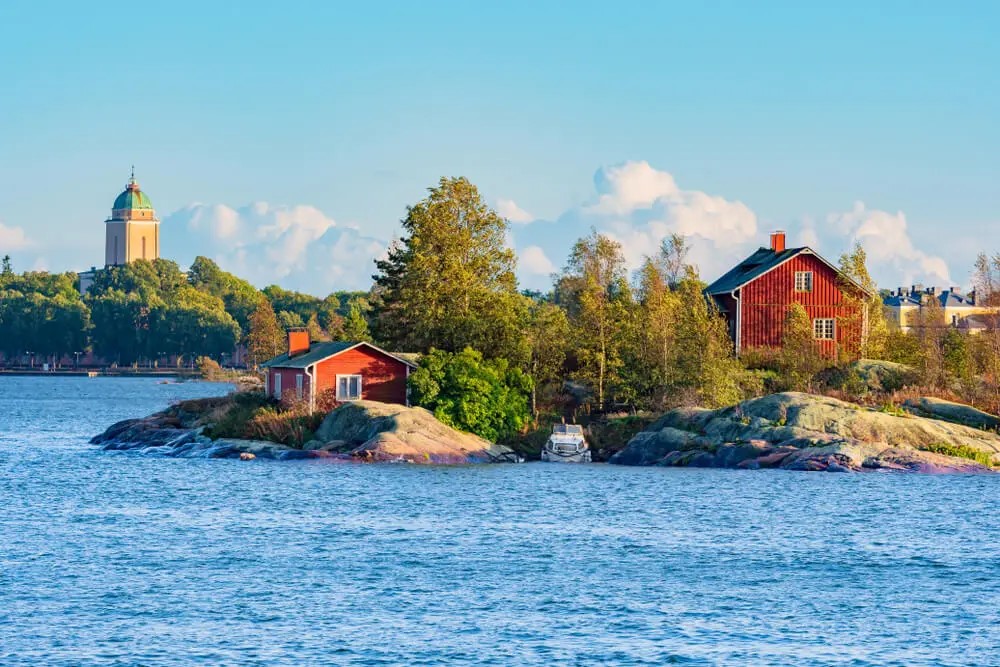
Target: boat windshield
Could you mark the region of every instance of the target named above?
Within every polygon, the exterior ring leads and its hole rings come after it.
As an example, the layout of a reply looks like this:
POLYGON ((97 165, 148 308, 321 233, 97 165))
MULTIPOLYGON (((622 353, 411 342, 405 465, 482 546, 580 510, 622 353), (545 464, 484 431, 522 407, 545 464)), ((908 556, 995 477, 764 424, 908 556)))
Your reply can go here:
POLYGON ((570 434, 577 435, 583 433, 582 426, 573 424, 556 424, 553 428, 553 433, 558 434, 570 434))

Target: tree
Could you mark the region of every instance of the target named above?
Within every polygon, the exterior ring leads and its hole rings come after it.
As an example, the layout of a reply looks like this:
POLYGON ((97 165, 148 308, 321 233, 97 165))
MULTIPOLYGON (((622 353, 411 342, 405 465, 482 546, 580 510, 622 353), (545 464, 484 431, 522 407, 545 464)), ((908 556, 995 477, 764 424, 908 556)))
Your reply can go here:
POLYGON ((924 294, 923 302, 918 311, 914 328, 920 351, 920 363, 919 368, 922 382, 927 386, 938 387, 945 386, 947 378, 943 343, 947 327, 945 320, 944 308, 936 295, 924 294))
POLYGON ((518 368, 512 368, 505 359, 485 360, 479 352, 467 348, 457 354, 435 349, 422 357, 419 368, 412 372, 409 379, 412 400, 418 405, 432 411, 437 419, 455 428, 474 433, 492 442, 504 437, 513 435, 523 429, 529 418, 528 397, 532 387, 532 380, 518 368))
POLYGON ((528 372, 532 379, 531 410, 533 415, 538 415, 537 396, 538 388, 547 388, 562 382, 566 357, 571 337, 570 325, 564 310, 553 304, 535 301, 530 307, 525 336, 528 342, 529 356, 528 372))
POLYGON ((225 309, 239 325, 245 335, 249 330, 249 318, 261 296, 261 292, 248 282, 230 273, 221 270, 215 262, 207 258, 200 256, 195 258, 187 274, 188 284, 201 291, 222 299, 225 309))
POLYGON ((367 318, 364 313, 361 300, 352 300, 347 315, 342 324, 342 334, 343 340, 353 342, 372 341, 367 318))
POLYGON ((322 341, 331 340, 327 334, 319 324, 318 316, 314 313, 306 324, 306 328, 309 334, 310 341, 322 341))
POLYGON ((881 295, 867 268, 867 255, 861 243, 857 241, 851 251, 840 256, 839 263, 841 287, 847 295, 847 302, 857 305, 863 319, 859 322, 844 322, 851 328, 860 332, 860 353, 862 357, 877 359, 885 359, 887 342, 889 335, 889 328, 881 295), (850 281, 860 286, 865 292, 860 294, 850 281))
POLYGON ((690 246, 685 236, 677 233, 673 233, 661 241, 659 256, 655 257, 656 267, 668 286, 672 289, 676 289, 682 279, 695 273, 694 267, 686 262, 690 251, 690 246))
POLYGON ((674 364, 667 381, 671 388, 693 391, 697 402, 707 407, 719 407, 732 404, 742 399, 746 393, 758 390, 758 385, 735 356, 725 321, 714 304, 707 299, 704 293, 705 285, 692 273, 679 282, 675 291, 679 301, 677 324, 674 346, 674 364))
POLYGON ((282 330, 269 300, 262 297, 250 317, 250 328, 248 338, 248 355, 252 365, 256 368, 260 364, 279 355, 286 347, 285 332, 282 330))
POLYGON ((14 277, 14 272, 12 266, 11 258, 9 255, 5 255, 2 259, 2 268, 0 268, 0 279, 8 279, 14 277))
POLYGON ((789 388, 798 391, 806 391, 816 373, 820 371, 824 365, 824 360, 817 346, 812 322, 803 305, 795 301, 788 308, 783 328, 782 347, 779 356, 779 367, 789 388))
POLYGON ((507 358, 520 365, 526 357, 521 334, 524 312, 517 291, 514 254, 506 245, 507 221, 486 205, 475 186, 464 178, 442 178, 425 199, 410 207, 402 224, 404 237, 390 246, 387 258, 376 262, 373 321, 375 338, 398 349, 425 351, 432 347, 454 352, 470 347, 479 350, 488 358, 507 358))
POLYGON ((591 235, 577 241, 572 250, 566 267, 558 280, 556 291, 558 303, 566 308, 575 336, 575 346, 578 368, 577 377, 594 387, 599 407, 604 408, 607 388, 617 382, 621 364, 620 325, 625 313, 625 307, 631 297, 625 277, 625 260, 619 243, 593 230, 591 235))

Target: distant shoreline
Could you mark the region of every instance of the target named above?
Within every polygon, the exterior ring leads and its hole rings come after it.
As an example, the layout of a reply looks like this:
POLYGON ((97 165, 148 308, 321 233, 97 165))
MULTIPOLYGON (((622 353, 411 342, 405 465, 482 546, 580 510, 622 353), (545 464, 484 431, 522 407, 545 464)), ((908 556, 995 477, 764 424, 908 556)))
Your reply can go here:
POLYGON ((202 379, 197 371, 180 370, 132 369, 60 369, 56 370, 0 369, 0 377, 6 376, 55 377, 138 377, 171 378, 183 378, 187 380, 198 380, 202 379))

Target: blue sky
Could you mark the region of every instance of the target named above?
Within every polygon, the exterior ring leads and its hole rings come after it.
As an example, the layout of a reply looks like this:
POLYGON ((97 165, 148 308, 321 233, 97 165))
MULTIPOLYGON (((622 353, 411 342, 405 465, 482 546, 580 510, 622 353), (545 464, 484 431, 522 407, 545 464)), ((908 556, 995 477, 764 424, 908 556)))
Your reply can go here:
MULTIPOLYGON (((854 236, 885 245, 876 274, 885 285, 911 280, 965 282, 976 252, 1000 250, 1000 88, 998 84, 1000 4, 987 2, 671 3, 466 2, 415 3, 3 3, 0 10, 0 252, 11 252, 20 268, 81 269, 102 261, 103 221, 132 164, 163 220, 164 246, 184 262, 195 254, 210 254, 235 268, 260 266, 278 233, 290 253, 315 240, 342 252, 296 256, 297 268, 249 276, 257 282, 281 281, 316 292, 367 283, 371 249, 392 237, 406 208, 442 175, 466 175, 492 203, 513 202, 525 214, 511 241, 520 251, 537 246, 555 268, 563 264, 565 248, 546 236, 583 235, 591 223, 628 241, 627 227, 664 219, 641 237, 655 243, 656 231, 718 224, 683 193, 704 193, 752 211, 735 245, 706 230, 701 257, 736 257, 775 227, 787 228, 835 257, 854 236), (610 169, 644 163, 675 178, 681 196, 654 192, 650 199, 593 213, 610 169), (217 234, 219 226, 195 224, 219 213, 240 215, 239 236, 217 234), (261 247, 246 247, 242 264, 226 248, 255 233, 261 247), (239 213, 255 202, 267 202, 270 218, 239 213), (340 263, 344 271, 316 273, 308 262, 340 263), (900 233, 913 250, 891 257, 900 233)), ((545 277, 539 270, 524 283, 541 286, 545 277)))

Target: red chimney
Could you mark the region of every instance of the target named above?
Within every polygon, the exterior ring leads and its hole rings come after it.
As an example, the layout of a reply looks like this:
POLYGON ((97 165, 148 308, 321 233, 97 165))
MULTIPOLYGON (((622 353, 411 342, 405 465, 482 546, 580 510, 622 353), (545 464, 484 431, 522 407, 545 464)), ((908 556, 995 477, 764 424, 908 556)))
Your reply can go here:
POLYGON ((781 252, 785 250, 786 246, 785 232, 782 230, 776 230, 770 234, 770 245, 772 250, 776 252, 781 252))
POLYGON ((310 340, 309 331, 300 329, 296 330, 288 330, 288 356, 290 357, 305 353, 310 350, 310 340))

